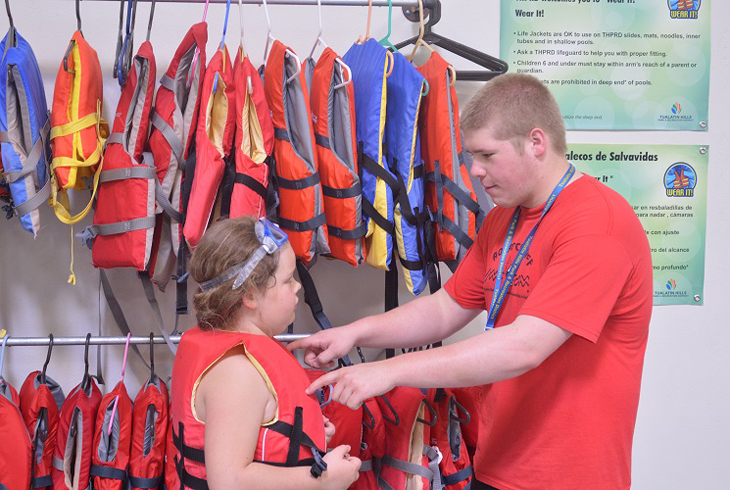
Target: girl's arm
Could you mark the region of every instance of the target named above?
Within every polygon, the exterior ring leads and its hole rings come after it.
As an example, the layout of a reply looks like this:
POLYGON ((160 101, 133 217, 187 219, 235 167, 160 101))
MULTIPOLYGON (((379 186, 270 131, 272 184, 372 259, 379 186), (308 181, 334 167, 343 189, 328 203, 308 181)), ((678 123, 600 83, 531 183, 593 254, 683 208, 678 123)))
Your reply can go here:
POLYGON ((199 418, 205 422, 205 454, 207 479, 210 490, 236 488, 259 489, 280 489, 284 487, 307 489, 344 489, 358 477, 359 461, 355 458, 345 459, 345 454, 350 448, 342 447, 334 454, 330 453, 325 458, 329 469, 318 479, 311 476, 309 467, 284 468, 253 462, 260 426, 265 421, 267 404, 271 396, 262 377, 245 355, 242 347, 232 350, 219 360, 203 377, 198 388, 195 403, 199 418))

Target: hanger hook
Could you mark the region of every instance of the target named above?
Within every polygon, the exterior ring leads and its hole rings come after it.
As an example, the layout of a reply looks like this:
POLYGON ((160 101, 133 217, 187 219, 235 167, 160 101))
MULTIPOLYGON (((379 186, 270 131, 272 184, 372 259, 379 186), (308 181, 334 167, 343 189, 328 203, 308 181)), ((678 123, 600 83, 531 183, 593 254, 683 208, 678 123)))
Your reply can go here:
POLYGON ((41 375, 41 383, 46 384, 46 373, 47 367, 50 361, 53 347, 54 339, 53 334, 49 334, 49 344, 47 352, 47 356, 42 368, 41 375))
POLYGON ((80 0, 76 0, 75 3, 75 9, 77 21, 77 29, 82 35, 83 36, 81 20, 80 11, 80 0))
POLYGON ((372 413, 365 403, 364 402, 362 406, 364 413, 364 414, 367 418, 367 423, 364 419, 362 422, 363 426, 367 427, 368 429, 373 430, 375 427, 375 420, 372 414, 372 413))
POLYGON ((265 66, 268 58, 269 50, 271 45, 271 41, 274 39, 272 35, 271 24, 267 1, 263 0, 263 6, 264 8, 267 27, 267 38, 265 46, 264 54, 263 58, 265 66))
POLYGON ((156 0, 151 0, 151 4, 150 15, 148 25, 146 40, 148 43, 150 40, 150 38, 153 21, 155 10, 156 0))
POLYGON ((424 398, 422 401, 430 413, 431 415, 431 421, 428 421, 421 418, 417 418, 417 421, 422 423, 432 428, 436 423, 438 418, 437 413, 435 409, 429 401, 428 399, 424 398))
POLYGON ((82 384, 85 386, 87 381, 90 377, 89 372, 89 350, 91 334, 87 332, 85 344, 84 361, 85 367, 84 376, 82 384))
POLYGON ((240 32, 240 40, 241 58, 243 59, 245 51, 244 40, 244 26, 243 7, 242 0, 238 0, 239 10, 240 32))
POLYGON ((400 425, 400 419, 398 414, 394 408, 385 394, 380 397, 385 403, 389 410, 394 416, 392 419, 383 412, 383 419, 392 424, 396 426, 400 425))
POLYGON ((322 16, 322 11, 321 0, 317 0, 318 12, 318 16, 319 28, 317 37, 308 58, 313 58, 314 53, 318 45, 322 44, 325 48, 326 46, 322 38, 323 29, 322 16))
POLYGON ((4 371, 4 363, 6 348, 7 343, 10 337, 10 335, 6 333, 6 334, 3 338, 2 343, 2 347, 0 351, 0 383, 4 382, 3 369, 4 371))
POLYGON ((155 372, 154 357, 154 337, 153 332, 150 332, 149 339, 150 337, 150 380, 153 380, 156 376, 155 372))
MULTIPOLYGON (((352 72, 350 67, 339 57, 335 58, 336 63, 340 66, 340 74, 343 79, 344 77, 342 70, 343 68, 347 73, 347 78, 342 82, 334 86, 332 90, 336 90, 345 86, 352 83, 352 72)), ((362 354, 361 350, 359 350, 358 353, 360 355, 362 362, 365 362, 364 357, 362 354)))
POLYGON ((423 43, 424 31, 423 3, 422 0, 418 0, 419 24, 419 34, 418 38, 414 44, 414 48, 409 59, 412 63, 416 52, 420 44, 423 43))
POLYGON ((293 58, 296 64, 296 72, 290 77, 286 80, 286 84, 288 84, 295 80, 297 77, 301 72, 301 62, 296 54, 292 51, 288 49, 286 51, 286 56, 289 56, 293 58))
POLYGON ((469 423, 471 419, 471 416, 469 412, 462 404, 457 401, 455 396, 452 396, 449 401, 449 411, 451 419, 460 423, 465 424, 469 423), (459 416, 459 410, 465 415, 462 417, 459 416))
POLYGON ((10 7, 9 0, 5 0, 6 9, 9 22, 9 26, 11 31, 14 30, 14 23, 10 7))
POLYGON ((232 0, 227 0, 225 17, 223 31, 222 39, 221 41, 220 48, 222 51, 225 45, 225 39, 227 31, 231 1, 232 0))

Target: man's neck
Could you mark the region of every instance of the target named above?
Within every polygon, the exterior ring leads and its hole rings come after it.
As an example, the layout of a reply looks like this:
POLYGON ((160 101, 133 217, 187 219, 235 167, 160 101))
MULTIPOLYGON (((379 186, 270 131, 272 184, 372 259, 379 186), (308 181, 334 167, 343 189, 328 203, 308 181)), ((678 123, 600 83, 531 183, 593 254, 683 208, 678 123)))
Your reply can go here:
MULTIPOLYGON (((534 208, 544 205, 550 196, 570 167, 571 163, 565 159, 552 162, 548 162, 547 171, 539 180, 536 185, 537 191, 532 195, 536 196, 528 202, 523 205, 528 208, 534 208)), ((566 186, 570 184, 584 175, 576 170, 574 174, 566 186)))

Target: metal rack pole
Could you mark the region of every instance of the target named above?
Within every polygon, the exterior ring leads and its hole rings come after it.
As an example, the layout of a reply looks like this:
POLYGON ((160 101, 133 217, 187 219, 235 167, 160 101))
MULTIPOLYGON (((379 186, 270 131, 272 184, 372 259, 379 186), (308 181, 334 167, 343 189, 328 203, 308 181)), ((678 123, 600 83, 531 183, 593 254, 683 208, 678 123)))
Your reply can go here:
MULTIPOLYGON (((48 346, 50 341, 50 337, 17 337, 9 336, 7 343, 7 347, 18 346, 48 346)), ((89 345, 125 345, 127 341, 127 336, 92 336, 89 341, 89 345)), ((86 337, 59 337, 53 336, 53 343, 54 347, 58 345, 86 345, 86 337)), ((274 337, 282 343, 289 343, 299 339, 308 337, 312 334, 282 334, 274 337)), ((149 336, 130 336, 130 344, 149 344, 150 340, 149 336)), ((161 336, 155 336, 152 340, 154 344, 166 344, 165 339, 161 336)), ((181 335, 172 335, 171 339, 173 343, 179 343, 181 335)))
MULTIPOLYGON (((369 6, 368 0, 321 0, 322 6, 369 6)), ((317 0, 267 0, 267 5, 317 5, 317 0)), ((392 0, 392 6, 397 7, 418 7, 419 3, 418 0, 392 0)), ((155 0, 159 3, 204 3, 206 0, 155 0)), ((372 0, 372 6, 383 7, 389 6, 388 0, 372 0)), ((438 0, 422 0, 424 9, 428 9, 434 6, 438 0)), ((263 5, 262 0, 242 0, 242 4, 255 5, 263 5)), ((225 4, 228 0, 210 0, 210 3, 216 3, 225 4)), ((113 1, 117 2, 120 0, 83 0, 86 1, 113 1)), ((151 0, 138 0, 142 2, 151 2, 151 0)))

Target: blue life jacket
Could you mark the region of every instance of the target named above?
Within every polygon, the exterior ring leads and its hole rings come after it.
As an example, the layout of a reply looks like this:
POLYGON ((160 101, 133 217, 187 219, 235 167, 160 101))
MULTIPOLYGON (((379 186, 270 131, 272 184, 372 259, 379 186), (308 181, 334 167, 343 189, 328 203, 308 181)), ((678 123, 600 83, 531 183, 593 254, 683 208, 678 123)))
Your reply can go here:
POLYGON ((0 44, 3 59, 0 63, 0 143, 4 173, 3 177, 9 185, 12 198, 12 207, 6 210, 18 215, 24 229, 36 235, 40 229, 39 206, 49 198, 51 190, 48 167, 51 154, 49 143, 50 118, 40 71, 34 54, 29 44, 12 26, 0 44))
POLYGON ((424 167, 421 155, 418 121, 424 78, 401 53, 394 53, 394 69, 387 79, 387 113, 385 129, 385 139, 387 150, 387 160, 399 183, 394 210, 397 250, 408 290, 417 296, 423 291, 428 281, 425 257, 424 227, 428 217, 424 202, 424 167))
POLYGON ((372 38, 363 43, 353 45, 343 57, 343 61, 351 68, 355 93, 356 122, 363 198, 362 202, 364 219, 369 226, 366 233, 367 253, 366 262, 373 267, 389 270, 393 247, 393 238, 395 234, 394 217, 393 191, 397 186, 397 179, 389 169, 383 145, 385 126, 387 95, 386 72, 388 68, 387 50, 372 38))

